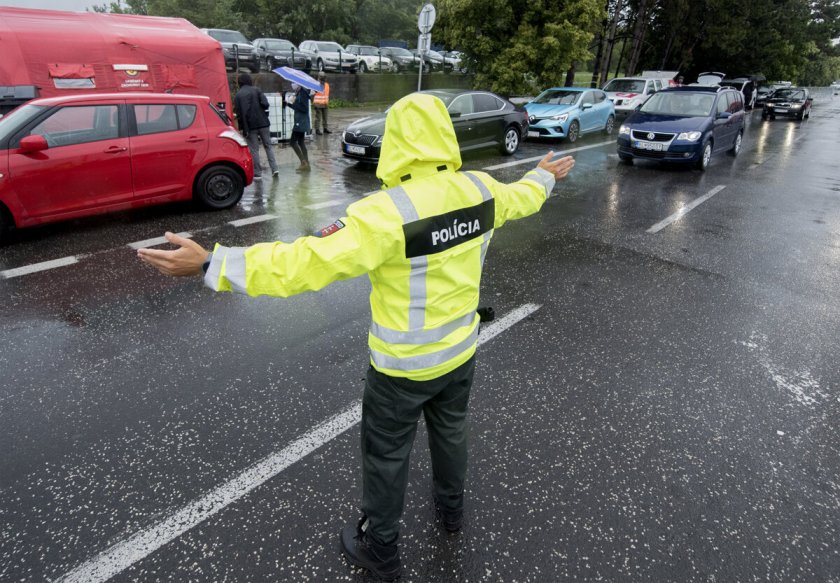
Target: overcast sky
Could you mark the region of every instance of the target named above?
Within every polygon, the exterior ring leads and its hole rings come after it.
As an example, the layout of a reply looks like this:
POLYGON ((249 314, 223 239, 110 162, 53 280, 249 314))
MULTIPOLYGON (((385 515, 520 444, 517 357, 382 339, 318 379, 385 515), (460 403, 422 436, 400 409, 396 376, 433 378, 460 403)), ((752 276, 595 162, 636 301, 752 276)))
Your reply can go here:
POLYGON ((83 11, 91 6, 104 4, 111 2, 104 0, 0 0, 0 6, 8 6, 45 9, 73 11, 83 11))

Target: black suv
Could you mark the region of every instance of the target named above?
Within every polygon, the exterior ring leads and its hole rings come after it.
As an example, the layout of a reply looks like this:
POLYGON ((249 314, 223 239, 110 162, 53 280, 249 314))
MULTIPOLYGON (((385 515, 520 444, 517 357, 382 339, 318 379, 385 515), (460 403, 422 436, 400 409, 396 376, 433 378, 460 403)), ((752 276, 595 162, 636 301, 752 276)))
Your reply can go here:
POLYGON ((312 62, 308 55, 302 52, 291 42, 285 39, 269 38, 260 38, 253 41, 253 45, 257 51, 260 62, 267 70, 272 70, 281 66, 288 66, 296 69, 309 71, 311 68, 312 62))
POLYGON ((241 32, 233 30, 221 29, 210 29, 204 28, 200 30, 220 42, 224 55, 226 67, 236 69, 238 59, 238 66, 247 68, 252 72, 257 74, 260 70, 260 61, 255 48, 241 32))

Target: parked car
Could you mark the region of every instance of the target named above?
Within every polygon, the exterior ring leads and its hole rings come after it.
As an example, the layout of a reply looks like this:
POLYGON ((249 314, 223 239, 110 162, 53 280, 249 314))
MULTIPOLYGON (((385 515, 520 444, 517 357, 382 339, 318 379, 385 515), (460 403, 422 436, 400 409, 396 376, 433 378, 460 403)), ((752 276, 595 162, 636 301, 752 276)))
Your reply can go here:
POLYGON ((300 49, 310 57, 314 67, 318 71, 328 71, 356 73, 358 66, 358 58, 353 54, 349 52, 338 43, 329 41, 306 40, 300 43, 300 49))
POLYGON ((227 117, 213 106, 208 97, 151 93, 106 93, 43 98, 30 101, 0 119, 0 225, 0 233, 11 227, 22 227, 182 200, 193 199, 211 209, 228 209, 240 200, 244 187, 253 181, 252 159, 246 141, 228 122, 227 117))
POLYGON ((257 51, 260 62, 267 70, 272 70, 281 66, 286 66, 301 70, 309 71, 312 67, 312 62, 310 58, 291 42, 285 39, 269 38, 260 38, 254 40, 253 45, 257 51))
POLYGON ((466 72, 466 70, 462 54, 458 51, 445 51, 441 53, 444 59, 452 65, 452 71, 461 73, 466 72))
POLYGON ((615 108, 615 114, 620 117, 626 117, 647 100, 652 94, 666 86, 661 79, 657 78, 631 77, 612 78, 602 89, 613 103, 615 108))
MULTIPOLYGON (((427 61, 430 65, 430 71, 442 71, 445 73, 451 73, 454 68, 453 60, 444 58, 442 54, 432 50, 427 50, 424 55, 427 61)), ((412 49, 411 52, 419 56, 417 49, 412 49)))
POLYGON ((382 55, 379 48, 369 45, 348 45, 345 49, 358 57, 358 72, 365 73, 369 71, 376 72, 384 72, 392 70, 392 62, 389 57, 382 55))
POLYGON ((381 47, 380 50, 383 56, 386 56, 392 60, 392 71, 396 73, 403 72, 419 72, 421 60, 407 49, 399 47, 381 47))
POLYGON ((609 135, 613 131, 615 119, 615 111, 613 103, 607 98, 607 94, 601 90, 570 87, 554 87, 546 90, 524 106, 529 116, 529 138, 565 138, 571 143, 575 142, 580 135, 596 131, 602 131, 609 135))
MULTIPOLYGON (((486 91, 451 89, 421 91, 437 97, 443 101, 450 113, 457 138, 462 152, 489 147, 497 147, 504 155, 512 155, 517 151, 522 140, 526 136, 528 128, 527 114, 522 108, 493 93, 486 91)), ((386 112, 355 121, 347 127, 342 136, 342 152, 347 157, 366 162, 378 162, 381 144, 384 133, 386 112)))
POLYGON ((725 78, 718 83, 722 86, 727 86, 732 87, 741 92, 746 109, 750 110, 754 108, 757 96, 755 83, 751 79, 744 77, 737 77, 739 78, 727 79, 725 78))
POLYGON ((431 56, 428 51, 424 54, 422 56, 417 49, 408 49, 418 60, 422 60, 425 64, 424 73, 428 73, 433 72, 439 69, 439 64, 431 56))
POLYGON ((764 101, 762 116, 762 120, 773 119, 777 116, 781 116, 794 117, 800 120, 809 119, 813 100, 808 89, 803 87, 786 87, 781 89, 776 90, 771 97, 764 101))
POLYGON ((260 61, 256 49, 241 32, 233 30, 223 29, 202 28, 200 30, 220 42, 222 46, 226 67, 236 69, 237 67, 247 67, 251 72, 256 73, 260 71, 260 61))
POLYGON ((693 164, 701 170, 706 170, 714 152, 727 151, 734 157, 740 152, 746 117, 742 95, 738 90, 728 87, 691 85, 664 89, 653 96, 620 126, 617 140, 618 156, 624 162, 631 163, 635 158, 693 164))

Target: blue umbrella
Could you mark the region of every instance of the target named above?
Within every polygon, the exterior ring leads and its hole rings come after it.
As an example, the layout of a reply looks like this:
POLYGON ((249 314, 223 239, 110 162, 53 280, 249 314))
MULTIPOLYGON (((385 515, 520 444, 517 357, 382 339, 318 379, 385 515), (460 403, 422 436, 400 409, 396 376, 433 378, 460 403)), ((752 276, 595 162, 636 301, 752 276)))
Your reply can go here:
POLYGON ((283 78, 291 82, 312 90, 320 92, 323 92, 323 87, 313 78, 309 75, 299 70, 284 66, 274 69, 273 72, 279 75, 283 78))

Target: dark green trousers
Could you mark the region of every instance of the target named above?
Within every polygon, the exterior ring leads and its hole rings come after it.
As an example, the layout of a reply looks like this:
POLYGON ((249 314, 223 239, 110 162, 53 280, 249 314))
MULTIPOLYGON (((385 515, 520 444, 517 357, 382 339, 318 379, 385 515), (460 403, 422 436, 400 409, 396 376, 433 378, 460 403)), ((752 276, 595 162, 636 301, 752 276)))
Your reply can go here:
POLYGON ((414 381, 385 375, 372 368, 368 370, 363 400, 361 439, 363 482, 362 510, 370 522, 366 532, 377 543, 387 545, 395 543, 399 533, 399 521, 403 510, 410 456, 421 412, 426 421, 432 465, 434 493, 445 508, 453 511, 462 510, 467 457, 466 413, 475 367, 474 357, 455 370, 430 381, 414 381))

